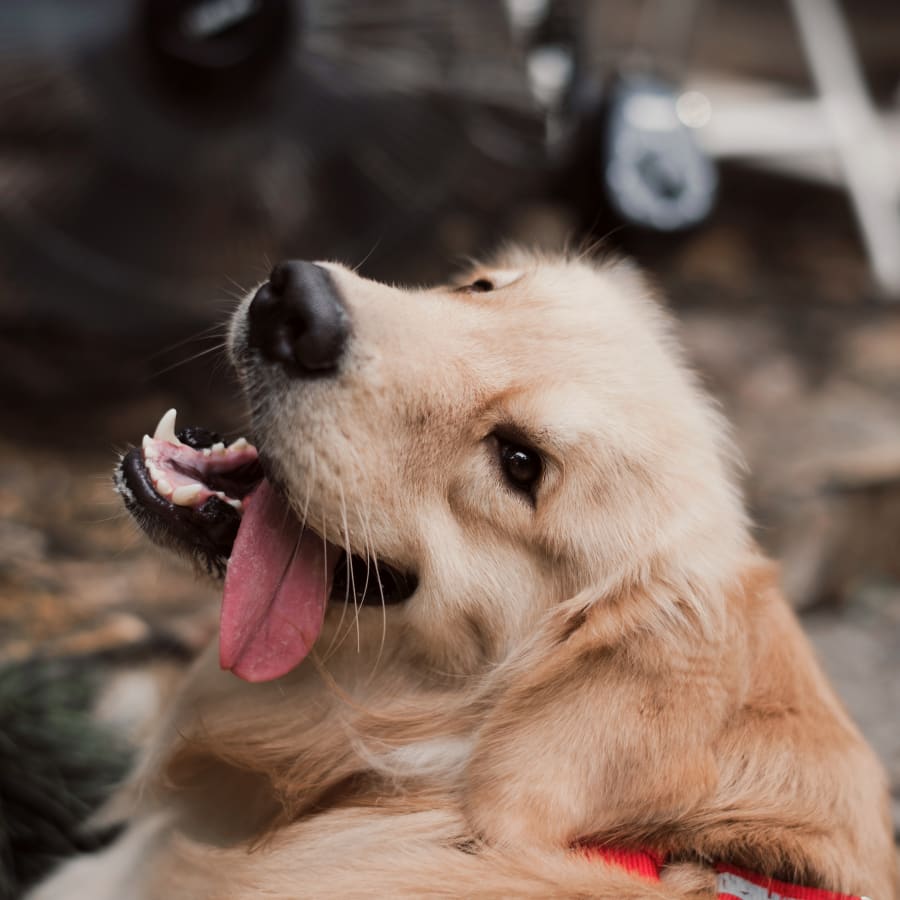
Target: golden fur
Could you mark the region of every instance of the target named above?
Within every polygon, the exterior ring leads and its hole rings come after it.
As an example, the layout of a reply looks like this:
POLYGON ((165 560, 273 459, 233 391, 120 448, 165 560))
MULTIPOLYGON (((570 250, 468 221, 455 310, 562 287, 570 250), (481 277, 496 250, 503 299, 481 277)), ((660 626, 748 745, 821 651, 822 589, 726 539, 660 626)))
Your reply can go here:
MULTIPOLYGON (((889 900, 896 887, 883 771, 826 682, 768 564, 749 538, 725 427, 681 359, 669 320, 629 265, 511 254, 466 276, 493 280, 495 291, 404 290, 364 280, 340 265, 328 265, 349 309, 354 331, 349 362, 338 378, 295 386, 277 372, 242 370, 260 443, 298 513, 332 541, 418 572, 421 586, 409 603, 387 609, 330 607, 316 650, 295 672, 275 682, 251 686, 217 669, 215 647, 199 660, 134 780, 110 811, 137 816, 118 853, 67 867, 35 896, 71 898, 89 880, 91 898, 510 897, 698 898, 715 896, 708 863, 722 860, 790 881, 889 900), (534 508, 503 485, 490 435, 499 427, 527 435, 545 454, 546 470, 534 508), (570 849, 582 840, 656 848, 671 855, 661 885, 652 885, 570 849)), ((244 341, 246 303, 233 318, 232 347, 244 341)))

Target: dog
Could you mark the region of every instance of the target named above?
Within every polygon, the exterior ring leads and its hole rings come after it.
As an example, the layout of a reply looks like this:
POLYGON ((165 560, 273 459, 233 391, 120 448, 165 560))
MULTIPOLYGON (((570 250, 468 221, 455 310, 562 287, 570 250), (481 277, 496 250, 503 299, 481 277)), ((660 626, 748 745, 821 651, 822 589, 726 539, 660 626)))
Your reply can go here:
POLYGON ((148 534, 224 580, 219 641, 195 665, 152 745, 104 817, 130 823, 111 848, 65 865, 33 894, 34 898, 577 897, 616 898, 788 897, 895 896, 896 874, 884 772, 830 688, 749 529, 738 485, 739 463, 720 414, 684 361, 671 320, 644 277, 626 261, 536 255, 512 249, 447 286, 408 290, 367 280, 338 263, 283 262, 237 310, 230 323, 229 352, 251 407, 252 439, 229 442, 201 428, 176 429, 174 410, 121 461, 115 478, 124 502, 148 534))

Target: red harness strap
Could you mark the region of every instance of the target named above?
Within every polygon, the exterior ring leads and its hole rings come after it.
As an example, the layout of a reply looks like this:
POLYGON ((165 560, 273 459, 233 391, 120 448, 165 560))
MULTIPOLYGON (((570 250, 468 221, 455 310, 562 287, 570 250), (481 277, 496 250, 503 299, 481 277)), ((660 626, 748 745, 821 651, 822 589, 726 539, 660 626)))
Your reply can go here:
POLYGON ((642 876, 648 880, 656 882, 660 880, 659 873, 664 861, 662 856, 652 851, 642 850, 626 850, 596 845, 582 845, 581 849, 588 858, 601 860, 612 865, 618 866, 633 874, 642 876))
MULTIPOLYGON (((771 878, 750 873, 727 864, 716 865, 718 900, 868 900, 868 898, 841 894, 821 889, 791 885, 771 878)), ((601 860, 609 864, 618 866, 633 874, 641 876, 650 881, 659 882, 661 869, 665 861, 663 856, 651 850, 625 850, 595 845, 581 845, 580 849, 588 858, 601 860)))
POLYGON ((820 889, 793 885, 770 878, 747 872, 727 864, 718 864, 716 868, 718 897, 722 900, 868 900, 861 898, 820 889))

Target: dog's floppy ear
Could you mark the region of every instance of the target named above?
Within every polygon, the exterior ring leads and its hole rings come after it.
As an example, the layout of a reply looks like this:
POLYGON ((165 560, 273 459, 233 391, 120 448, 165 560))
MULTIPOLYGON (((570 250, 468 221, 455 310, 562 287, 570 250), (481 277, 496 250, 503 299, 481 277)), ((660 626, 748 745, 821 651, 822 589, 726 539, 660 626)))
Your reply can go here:
POLYGON ((655 600, 649 592, 636 590, 593 602, 582 595, 553 610, 531 644, 501 671, 493 704, 477 736, 467 775, 465 803, 473 824, 487 841, 516 845, 535 843, 565 845, 581 839, 621 833, 622 822, 634 822, 646 831, 654 823, 681 815, 709 796, 717 777, 709 745, 728 709, 720 652, 689 634, 662 636, 647 626, 655 600))

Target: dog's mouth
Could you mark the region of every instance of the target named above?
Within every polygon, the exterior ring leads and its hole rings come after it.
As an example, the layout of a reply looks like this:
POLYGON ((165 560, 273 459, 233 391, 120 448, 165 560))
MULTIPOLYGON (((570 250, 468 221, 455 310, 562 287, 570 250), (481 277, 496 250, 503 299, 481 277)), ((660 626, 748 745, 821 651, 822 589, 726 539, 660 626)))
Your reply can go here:
POLYGON ((115 477, 117 486, 131 512, 149 535, 159 542, 189 551, 211 571, 225 576, 220 625, 220 664, 247 681, 266 681, 282 676, 299 664, 311 650, 322 628, 326 604, 329 600, 381 605, 403 602, 416 590, 416 578, 380 562, 376 564, 326 541, 297 517, 280 491, 267 479, 256 448, 242 437, 227 444, 216 434, 201 428, 175 429, 175 410, 165 413, 154 433, 124 456, 115 477))

